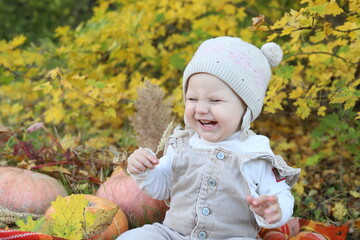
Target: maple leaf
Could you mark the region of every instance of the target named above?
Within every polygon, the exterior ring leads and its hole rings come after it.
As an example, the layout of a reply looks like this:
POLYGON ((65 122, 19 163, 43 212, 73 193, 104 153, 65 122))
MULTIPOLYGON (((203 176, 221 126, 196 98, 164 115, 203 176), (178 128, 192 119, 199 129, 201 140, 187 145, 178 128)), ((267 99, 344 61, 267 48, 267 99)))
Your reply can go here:
POLYGON ((86 200, 84 196, 80 194, 75 194, 66 199, 66 198, 59 196, 52 204, 55 210, 51 215, 51 221, 49 225, 49 231, 52 235, 69 239, 76 240, 82 240, 84 232, 83 225, 84 221, 89 226, 93 225, 95 221, 95 215, 92 213, 84 211, 88 204, 88 200, 86 200))
POLYGON ((324 117, 326 114, 326 112, 325 112, 327 108, 325 107, 327 106, 322 106, 318 108, 317 112, 318 116, 324 117))
POLYGON ((346 215, 347 215, 348 211, 346 207, 345 207, 343 203, 339 202, 334 204, 336 205, 332 208, 333 214, 335 218, 336 219, 341 221, 342 220, 343 220, 346 215))
POLYGON ((325 14, 329 15, 336 16, 344 12, 342 8, 340 8, 338 4, 337 4, 335 0, 331 0, 331 1, 327 6, 325 12, 325 14))
POLYGON ((308 117, 311 111, 307 102, 306 99, 299 99, 293 104, 298 107, 296 111, 297 116, 298 116, 302 119, 304 119, 308 117))

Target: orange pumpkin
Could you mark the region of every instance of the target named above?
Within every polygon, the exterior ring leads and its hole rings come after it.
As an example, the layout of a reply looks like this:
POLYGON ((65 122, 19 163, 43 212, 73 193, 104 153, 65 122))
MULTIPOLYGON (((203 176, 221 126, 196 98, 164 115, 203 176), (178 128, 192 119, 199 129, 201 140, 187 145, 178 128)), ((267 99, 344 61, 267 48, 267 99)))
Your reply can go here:
MULTIPOLYGON (((112 240, 114 239, 124 232, 128 230, 128 221, 123 211, 119 208, 113 219, 111 224, 102 232, 87 239, 92 240, 112 240)), ((83 194, 85 198, 89 201, 89 206, 86 207, 85 210, 94 213, 100 210, 110 210, 119 207, 115 203, 109 200, 93 195, 83 194)), ((51 219, 51 214, 55 211, 52 205, 45 213, 45 219, 51 219)), ((64 198, 69 199, 70 195, 64 198)))
POLYGON ((141 226, 147 223, 161 222, 164 219, 165 213, 168 209, 168 208, 164 201, 157 200, 150 197, 143 192, 142 191, 134 180, 122 170, 112 175, 109 180, 105 181, 100 187, 97 192, 96 195, 110 200, 114 202, 119 205, 122 210, 124 211, 128 218, 132 227, 136 227, 141 226))
POLYGON ((59 195, 64 196, 68 195, 64 186, 58 181, 56 179, 44 174, 39 173, 14 167, 0 167, 0 205, 14 211, 38 214, 44 214, 51 204, 59 195))

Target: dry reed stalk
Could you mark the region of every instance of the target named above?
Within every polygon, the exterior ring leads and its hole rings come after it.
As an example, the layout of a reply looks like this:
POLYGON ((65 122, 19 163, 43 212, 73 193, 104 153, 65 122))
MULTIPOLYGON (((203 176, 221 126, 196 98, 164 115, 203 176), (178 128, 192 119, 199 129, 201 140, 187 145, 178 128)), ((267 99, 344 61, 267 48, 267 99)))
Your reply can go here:
POLYGON ((166 145, 168 138, 171 134, 173 131, 175 127, 175 123, 174 120, 176 119, 173 119, 168 125, 164 132, 163 133, 162 137, 157 147, 155 154, 156 156, 161 152, 165 149, 164 148, 166 145))
POLYGON ((172 118, 172 110, 170 102, 165 102, 164 99, 165 94, 159 86, 150 83, 150 81, 145 81, 145 86, 138 90, 138 98, 135 102, 135 112, 134 116, 130 118, 131 124, 134 128, 137 134, 136 139, 139 146, 148 148, 155 152, 162 137, 164 132, 169 124, 172 118))
POLYGON ((2 228, 8 225, 14 225, 17 220, 27 218, 28 216, 32 216, 33 219, 37 219, 42 217, 43 215, 36 214, 30 213, 26 213, 13 211, 8 209, 4 207, 0 207, 0 227, 2 228))

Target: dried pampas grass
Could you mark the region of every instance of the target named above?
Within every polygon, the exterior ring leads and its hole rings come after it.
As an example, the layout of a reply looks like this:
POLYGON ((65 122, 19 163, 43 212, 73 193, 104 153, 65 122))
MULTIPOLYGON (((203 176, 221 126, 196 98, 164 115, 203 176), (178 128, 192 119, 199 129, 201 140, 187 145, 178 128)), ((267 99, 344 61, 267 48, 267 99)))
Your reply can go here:
POLYGON ((136 139, 139 146, 148 148, 155 152, 160 153, 163 149, 165 145, 167 137, 171 134, 174 124, 172 114, 171 102, 164 102, 164 93, 159 86, 153 84, 147 80, 143 88, 138 89, 138 98, 135 102, 135 112, 134 116, 130 118, 130 122, 137 134, 136 139))

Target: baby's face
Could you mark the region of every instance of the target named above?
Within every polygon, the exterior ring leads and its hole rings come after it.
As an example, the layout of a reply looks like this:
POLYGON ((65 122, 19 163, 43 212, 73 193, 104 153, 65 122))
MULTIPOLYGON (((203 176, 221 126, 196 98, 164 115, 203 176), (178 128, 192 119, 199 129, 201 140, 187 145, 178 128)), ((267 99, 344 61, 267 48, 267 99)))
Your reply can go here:
POLYGON ((246 106, 243 102, 227 84, 220 79, 212 75, 204 73, 199 73, 190 77, 186 91, 185 116, 187 122, 193 130, 199 134, 204 140, 211 142, 216 142, 224 140, 230 136, 239 129, 242 118, 246 110, 246 106))

